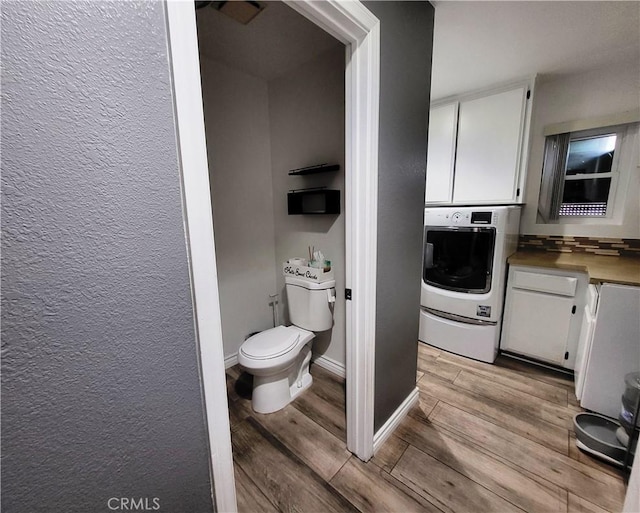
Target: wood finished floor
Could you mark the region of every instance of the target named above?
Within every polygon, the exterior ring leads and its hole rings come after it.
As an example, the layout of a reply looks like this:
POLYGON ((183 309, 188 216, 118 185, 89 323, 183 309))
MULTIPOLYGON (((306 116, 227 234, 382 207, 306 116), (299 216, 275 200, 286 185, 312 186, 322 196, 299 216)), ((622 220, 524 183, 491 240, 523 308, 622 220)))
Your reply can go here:
POLYGON ((363 463, 346 450, 344 381, 318 366, 312 366, 313 386, 279 413, 264 416, 251 411, 251 377, 235 367, 227 370, 227 381, 239 513, 287 511, 296 512, 506 512, 510 511, 595 513, 621 511, 626 489, 621 472, 578 451, 572 429, 572 416, 580 410, 573 392, 573 381, 561 375, 502 357, 494 365, 482 364, 419 344, 417 383, 420 393, 419 402, 369 463, 363 463))

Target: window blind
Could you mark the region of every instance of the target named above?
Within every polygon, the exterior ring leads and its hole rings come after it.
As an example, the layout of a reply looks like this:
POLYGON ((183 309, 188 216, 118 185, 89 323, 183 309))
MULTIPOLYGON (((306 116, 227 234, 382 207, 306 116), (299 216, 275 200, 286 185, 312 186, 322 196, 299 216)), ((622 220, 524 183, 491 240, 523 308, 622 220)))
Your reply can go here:
POLYGON ((570 133, 563 133, 547 137, 545 144, 545 151, 541 184, 539 206, 539 213, 546 222, 553 221, 558 219, 564 190, 564 176, 568 152, 570 133))

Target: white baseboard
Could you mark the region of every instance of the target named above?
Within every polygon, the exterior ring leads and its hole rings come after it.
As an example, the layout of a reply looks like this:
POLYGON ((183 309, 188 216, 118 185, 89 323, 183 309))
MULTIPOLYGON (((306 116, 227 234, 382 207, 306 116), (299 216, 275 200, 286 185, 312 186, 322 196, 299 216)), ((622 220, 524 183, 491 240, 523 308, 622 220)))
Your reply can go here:
POLYGON ((342 378, 346 378, 346 370, 345 365, 325 356, 316 356, 318 357, 313 357, 312 362, 334 374, 342 378))
POLYGON ((225 364, 225 369, 227 369, 237 364, 238 362, 238 356, 237 352, 227 357, 226 356, 224 362, 225 364))
POLYGON ((407 414, 411 407, 418 402, 418 388, 416 387, 389 418, 385 423, 374 435, 373 446, 374 454, 378 449, 394 431, 407 414))

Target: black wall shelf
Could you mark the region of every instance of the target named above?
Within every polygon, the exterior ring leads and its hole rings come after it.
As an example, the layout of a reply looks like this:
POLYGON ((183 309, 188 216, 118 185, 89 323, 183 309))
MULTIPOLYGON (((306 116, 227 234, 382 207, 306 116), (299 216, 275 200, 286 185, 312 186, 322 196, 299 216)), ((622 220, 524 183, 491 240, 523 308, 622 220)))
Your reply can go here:
POLYGON ((295 191, 288 192, 288 215, 307 215, 340 214, 340 190, 318 189, 314 189, 295 191))
POLYGON ((340 170, 340 166, 337 164, 322 164, 291 170, 287 173, 291 176, 299 176, 315 174, 340 170))

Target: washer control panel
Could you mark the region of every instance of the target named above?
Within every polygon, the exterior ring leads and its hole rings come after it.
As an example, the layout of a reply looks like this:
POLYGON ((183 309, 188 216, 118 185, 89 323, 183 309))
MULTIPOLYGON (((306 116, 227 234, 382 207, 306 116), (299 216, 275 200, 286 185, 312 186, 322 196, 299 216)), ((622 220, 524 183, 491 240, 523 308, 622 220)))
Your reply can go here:
POLYGON ((464 212, 456 212, 451 215, 451 220, 452 224, 456 225, 465 224, 469 224, 470 220, 470 215, 468 212, 462 213, 464 212))
POLYGON ((471 212, 471 224, 490 224, 493 222, 495 223, 492 218, 492 211, 485 211, 481 212, 471 212))
POLYGON ((500 213, 499 209, 488 207, 464 207, 452 208, 434 207, 425 209, 425 215, 424 222, 425 226, 477 227, 488 226, 498 226, 500 217, 500 213))

